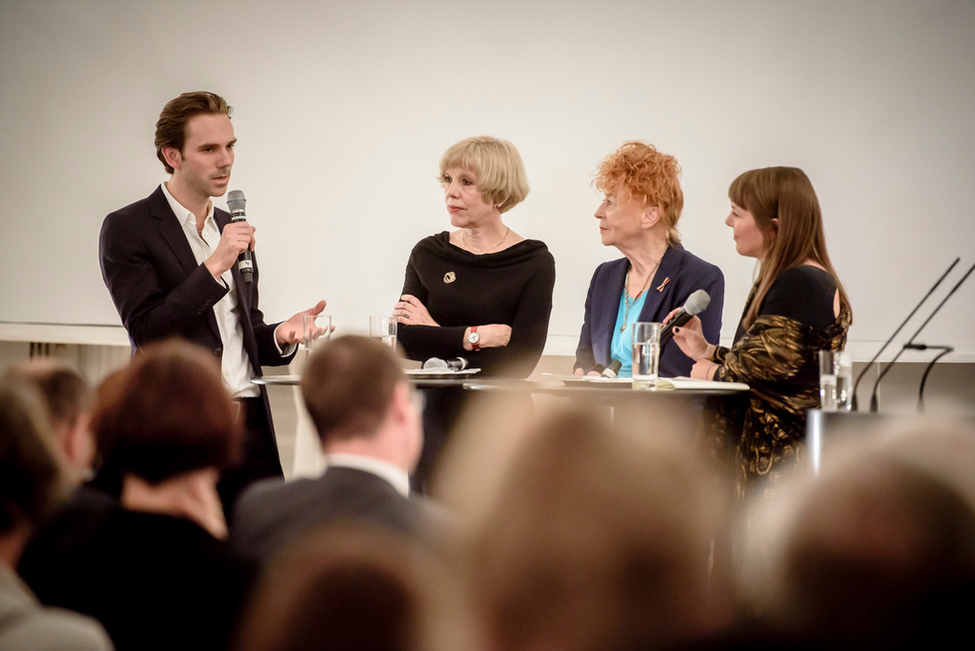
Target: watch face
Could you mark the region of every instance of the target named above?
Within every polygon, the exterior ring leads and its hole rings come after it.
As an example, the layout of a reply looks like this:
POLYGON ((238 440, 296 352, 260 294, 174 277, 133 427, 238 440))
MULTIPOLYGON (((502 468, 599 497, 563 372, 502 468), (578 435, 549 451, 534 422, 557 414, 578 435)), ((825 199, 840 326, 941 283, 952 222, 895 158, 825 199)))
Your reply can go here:
POLYGON ((479 342, 479 333, 475 332, 471 332, 468 337, 468 341, 473 344, 475 344, 479 342))

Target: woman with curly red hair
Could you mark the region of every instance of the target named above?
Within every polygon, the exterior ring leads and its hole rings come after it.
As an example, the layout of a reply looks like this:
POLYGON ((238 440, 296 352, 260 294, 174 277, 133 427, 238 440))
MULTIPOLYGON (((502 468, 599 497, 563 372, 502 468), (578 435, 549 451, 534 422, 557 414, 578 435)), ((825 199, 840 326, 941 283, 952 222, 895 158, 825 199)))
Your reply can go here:
MULTIPOLYGON (((710 306, 700 315, 703 331, 710 340, 717 340, 720 331, 724 292, 723 275, 719 269, 688 252, 681 245, 677 225, 683 205, 683 194, 679 183, 680 167, 674 157, 658 151, 654 146, 630 140, 600 163, 594 184, 605 196, 596 212, 602 245, 616 247, 625 257, 601 264, 593 274, 585 306, 585 318, 576 355, 575 375, 598 374, 597 366, 609 366, 614 359, 621 362, 620 376, 629 376, 632 368, 631 333, 634 322, 662 322, 670 311, 681 306, 694 291, 704 289, 711 298, 710 306)), ((694 363, 673 343, 661 350, 659 373, 665 377, 688 376, 694 363)))

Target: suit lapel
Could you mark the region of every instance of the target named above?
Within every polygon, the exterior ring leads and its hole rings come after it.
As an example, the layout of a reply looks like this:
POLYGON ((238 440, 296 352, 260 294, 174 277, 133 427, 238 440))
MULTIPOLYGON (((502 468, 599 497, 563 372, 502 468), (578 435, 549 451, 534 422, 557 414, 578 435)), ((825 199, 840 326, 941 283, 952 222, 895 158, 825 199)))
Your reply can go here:
POLYGON ((160 235, 170 248, 180 263, 187 276, 199 266, 196 260, 179 220, 173 212, 160 186, 150 197, 151 203, 150 212, 155 222, 156 227, 160 235))
MULTIPOLYGON (((238 316, 242 319, 249 313, 250 307, 250 297, 249 292, 243 291, 244 284, 240 272, 236 263, 231 268, 231 273, 234 283, 234 289, 237 299, 237 304, 238 316)), ((218 210, 214 208, 214 219, 221 234, 223 229, 231 221, 230 217, 218 210)))
MULTIPOLYGON (((187 276, 191 274, 200 266, 195 257, 179 220, 173 212, 160 186, 150 197, 150 213, 154 219, 159 234, 175 255, 187 276)), ((207 311, 206 317, 207 323, 216 338, 220 341, 220 334, 213 309, 207 311)))
POLYGON ((661 321, 667 314, 658 314, 659 307, 671 293, 680 269, 683 250, 679 244, 672 244, 665 253, 650 285, 647 290, 647 296, 640 317, 640 321, 661 321))
POLYGON ((610 349, 619 310, 619 303, 623 291, 625 278, 629 265, 626 257, 611 263, 604 278, 605 291, 601 292, 599 304, 591 306, 591 312, 594 316, 593 332, 598 334, 593 343, 595 360, 599 363, 610 358, 611 354, 610 349))
MULTIPOLYGON (((259 353, 258 346, 252 323, 250 319, 253 299, 253 284, 244 283, 236 262, 230 269, 233 280, 236 303, 235 312, 242 331, 244 349, 248 356, 255 377, 261 377, 262 371, 259 361, 259 353)), ((231 222, 231 218, 226 212, 214 209, 214 219, 220 232, 231 222)))

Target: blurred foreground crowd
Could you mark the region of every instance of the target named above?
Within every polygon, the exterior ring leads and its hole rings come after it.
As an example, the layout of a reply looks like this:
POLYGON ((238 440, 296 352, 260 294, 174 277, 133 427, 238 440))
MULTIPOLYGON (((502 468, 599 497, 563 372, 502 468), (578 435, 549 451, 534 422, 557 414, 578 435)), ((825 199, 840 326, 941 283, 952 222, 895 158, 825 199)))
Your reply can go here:
POLYGON ((677 414, 657 412, 611 417, 604 409, 534 409, 526 401, 485 398, 467 410, 426 497, 410 493, 409 478, 422 450, 421 407, 392 350, 373 340, 348 335, 329 342, 309 359, 301 382, 304 399, 329 464, 319 479, 266 480, 247 489, 230 513, 224 513, 216 488, 220 473, 242 456, 237 404, 226 393, 213 355, 176 340, 151 346, 94 390, 71 368, 52 363, 32 363, 9 371, 0 383, 0 649, 132 649, 586 651, 769 648, 910 648, 964 642, 975 598, 975 433, 965 425, 926 421, 859 429, 828 444, 818 473, 803 464, 752 501, 737 502, 725 466, 677 414))

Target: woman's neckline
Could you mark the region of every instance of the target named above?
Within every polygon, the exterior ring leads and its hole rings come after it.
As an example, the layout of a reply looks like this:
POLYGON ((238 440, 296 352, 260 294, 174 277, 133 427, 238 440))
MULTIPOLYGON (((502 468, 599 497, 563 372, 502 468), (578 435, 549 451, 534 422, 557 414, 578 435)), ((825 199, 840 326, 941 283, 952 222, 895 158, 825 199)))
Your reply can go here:
MULTIPOLYGON (((442 231, 446 236, 445 240, 446 244, 456 250, 472 256, 481 257, 485 257, 503 254, 525 243, 531 241, 511 231, 508 238, 513 237, 522 239, 517 239, 503 248, 496 250, 489 250, 482 252, 476 252, 455 244, 452 240, 452 231, 442 231)), ((462 233, 464 229, 460 229, 455 233, 462 233)))

